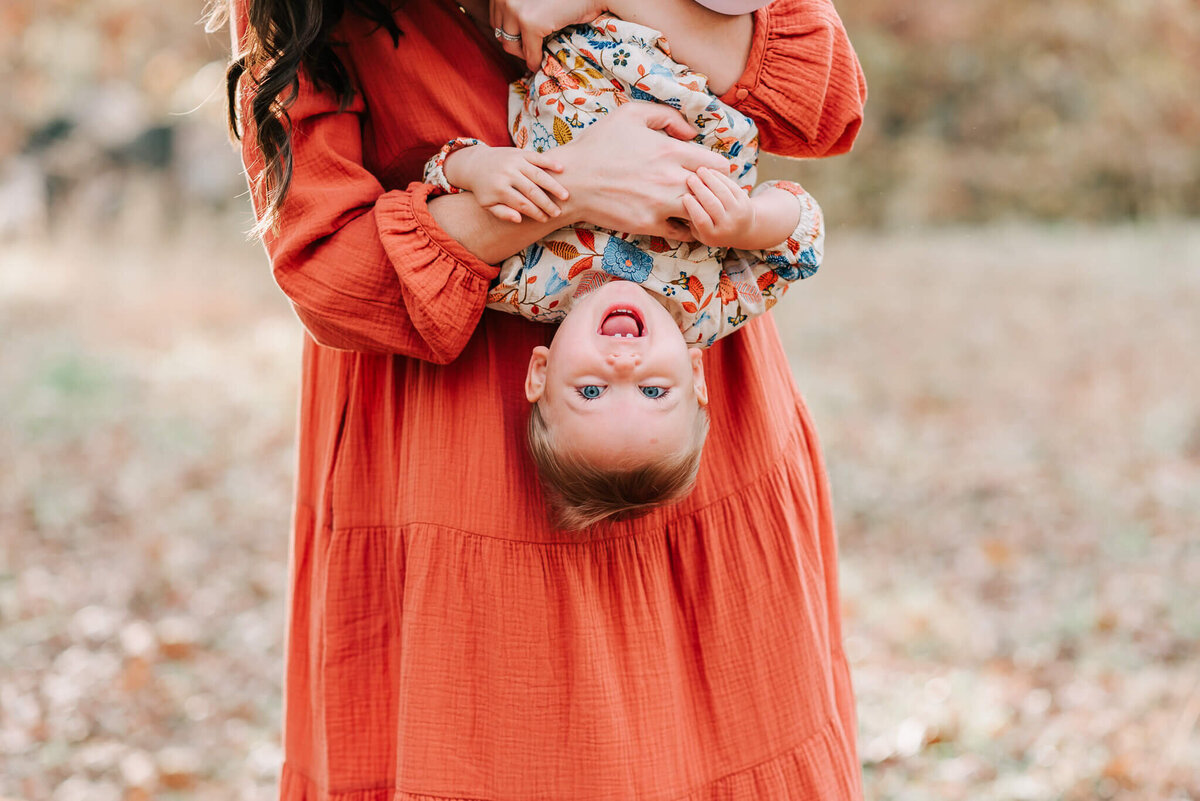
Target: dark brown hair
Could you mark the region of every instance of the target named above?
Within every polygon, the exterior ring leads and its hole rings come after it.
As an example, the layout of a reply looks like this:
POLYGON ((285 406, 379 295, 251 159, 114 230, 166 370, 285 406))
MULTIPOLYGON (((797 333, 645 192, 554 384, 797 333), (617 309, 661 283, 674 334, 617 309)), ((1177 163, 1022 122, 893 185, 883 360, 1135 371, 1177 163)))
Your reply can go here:
MULTIPOLYGON (((317 85, 335 93, 344 109, 354 98, 356 92, 345 66, 335 51, 338 44, 330 35, 347 11, 365 18, 385 29, 397 45, 401 34, 393 13, 405 0, 248 0, 248 24, 240 48, 226 72, 227 111, 230 134, 239 141, 247 131, 262 154, 263 170, 254 191, 263 205, 259 210, 260 221, 256 234, 274 228, 292 176, 291 125, 287 110, 299 93, 301 68, 317 85), (237 96, 239 85, 250 101, 250 120, 240 120, 237 96)), ((213 0, 206 14, 206 27, 210 32, 222 27, 229 11, 224 0, 213 0)))
POLYGON ((639 518, 657 507, 682 499, 689 493, 695 482, 709 426, 709 416, 706 408, 698 407, 689 445, 683 452, 651 463, 635 464, 616 469, 603 469, 557 444, 538 403, 531 404, 528 426, 528 444, 545 494, 560 528, 574 531, 606 519, 619 520, 639 518))

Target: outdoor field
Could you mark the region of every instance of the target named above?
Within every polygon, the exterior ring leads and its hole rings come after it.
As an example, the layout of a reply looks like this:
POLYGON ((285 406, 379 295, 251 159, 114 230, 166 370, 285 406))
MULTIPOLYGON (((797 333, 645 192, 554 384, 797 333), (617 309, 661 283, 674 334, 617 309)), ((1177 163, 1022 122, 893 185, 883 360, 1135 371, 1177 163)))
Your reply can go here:
MULTIPOLYGON (((825 265, 773 311, 799 383, 816 417, 833 486, 840 537, 845 645, 853 663, 867 799, 1196 799, 1200 793, 1200 377, 1194 365, 1200 325, 1200 226, 1179 224, 1109 228, 1027 226, 904 231, 887 235, 830 231, 825 265)), ((69 799, 271 799, 277 772, 289 506, 300 329, 236 214, 187 224, 173 236, 137 235, 138 214, 128 214, 101 236, 85 229, 8 243, 0 251, 0 531, 0 797, 69 799)))

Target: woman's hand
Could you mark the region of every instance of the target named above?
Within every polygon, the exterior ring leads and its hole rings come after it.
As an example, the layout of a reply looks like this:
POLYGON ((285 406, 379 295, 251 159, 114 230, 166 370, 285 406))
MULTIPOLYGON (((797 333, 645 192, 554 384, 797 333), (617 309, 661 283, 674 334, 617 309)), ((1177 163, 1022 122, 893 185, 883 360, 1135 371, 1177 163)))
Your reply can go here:
POLYGON ((524 60, 529 70, 536 70, 540 63, 543 41, 550 34, 572 24, 591 22, 606 8, 606 0, 490 0, 490 19, 492 27, 505 32, 511 36, 517 36, 520 40, 498 37, 504 50, 510 54, 524 60))
POLYGON ((729 164, 724 157, 690 141, 697 133, 675 109, 661 104, 628 102, 585 130, 572 142, 553 151, 565 168, 561 179, 570 191, 570 198, 563 206, 563 219, 587 222, 604 228, 629 233, 663 236, 679 241, 693 241, 682 197, 690 194, 687 181, 701 166, 727 172, 729 164))

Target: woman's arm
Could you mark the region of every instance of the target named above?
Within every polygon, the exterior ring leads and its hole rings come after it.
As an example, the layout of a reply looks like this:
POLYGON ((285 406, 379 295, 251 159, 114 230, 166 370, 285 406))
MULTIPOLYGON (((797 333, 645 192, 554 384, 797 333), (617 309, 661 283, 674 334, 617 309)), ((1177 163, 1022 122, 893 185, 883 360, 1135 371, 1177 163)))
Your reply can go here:
POLYGON ((558 228, 583 222, 614 230, 661 236, 686 242, 693 239, 687 226, 671 218, 686 219, 683 197, 687 192, 687 179, 701 167, 724 170, 728 166, 724 157, 688 141, 696 133, 677 111, 665 105, 633 102, 624 104, 580 134, 573 141, 552 151, 564 170, 556 176, 570 195, 561 205, 562 214, 544 223, 530 220, 517 224, 497 219, 466 194, 441 196, 428 204, 437 224, 483 262, 499 262, 558 228))
MULTIPOLYGON (((454 359, 470 339, 485 304, 488 285, 498 272, 495 264, 558 228, 581 220, 621 230, 687 239, 687 229, 668 218, 683 216, 681 197, 687 176, 700 165, 719 166, 723 158, 684 140, 695 134, 678 113, 665 106, 629 103, 555 154, 565 168, 559 179, 571 194, 560 216, 545 223, 529 220, 518 223, 499 221, 469 195, 444 196, 427 202, 430 187, 420 184, 387 192, 363 165, 361 121, 365 101, 358 97, 349 108, 302 76, 300 93, 289 110, 293 135, 293 180, 281 210, 279 229, 264 238, 276 280, 313 338, 322 345, 343 349, 390 352, 443 364, 454 359)), ((262 172, 262 159, 251 135, 243 139, 243 158, 252 187, 262 172)))

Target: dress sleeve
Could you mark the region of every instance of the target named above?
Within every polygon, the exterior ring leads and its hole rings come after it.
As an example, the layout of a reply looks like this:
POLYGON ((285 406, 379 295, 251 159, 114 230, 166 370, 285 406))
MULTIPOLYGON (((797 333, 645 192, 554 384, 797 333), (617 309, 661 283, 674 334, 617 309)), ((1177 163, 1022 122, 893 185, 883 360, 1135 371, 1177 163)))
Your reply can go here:
MULTIPOLYGON (((484 307, 488 285, 498 269, 480 261, 436 225, 425 203, 433 187, 417 182, 402 190, 385 191, 377 178, 364 167, 361 128, 364 103, 361 96, 345 108, 332 93, 318 89, 302 75, 299 95, 287 111, 291 120, 293 175, 280 215, 278 229, 264 238, 276 280, 305 326, 317 343, 339 349, 394 353, 439 363, 451 362, 469 341, 484 307)), ((243 158, 252 187, 262 171, 262 158, 249 131, 243 139, 243 158)), ((262 197, 255 197, 255 209, 262 213, 262 197)), ((249 120, 247 104, 242 102, 243 120, 249 120)))
POLYGON ((840 18, 830 0, 777 0, 755 12, 753 40, 745 72, 721 98, 758 122, 762 150, 793 157, 820 157, 848 152, 860 128, 866 95, 865 77, 840 18))

